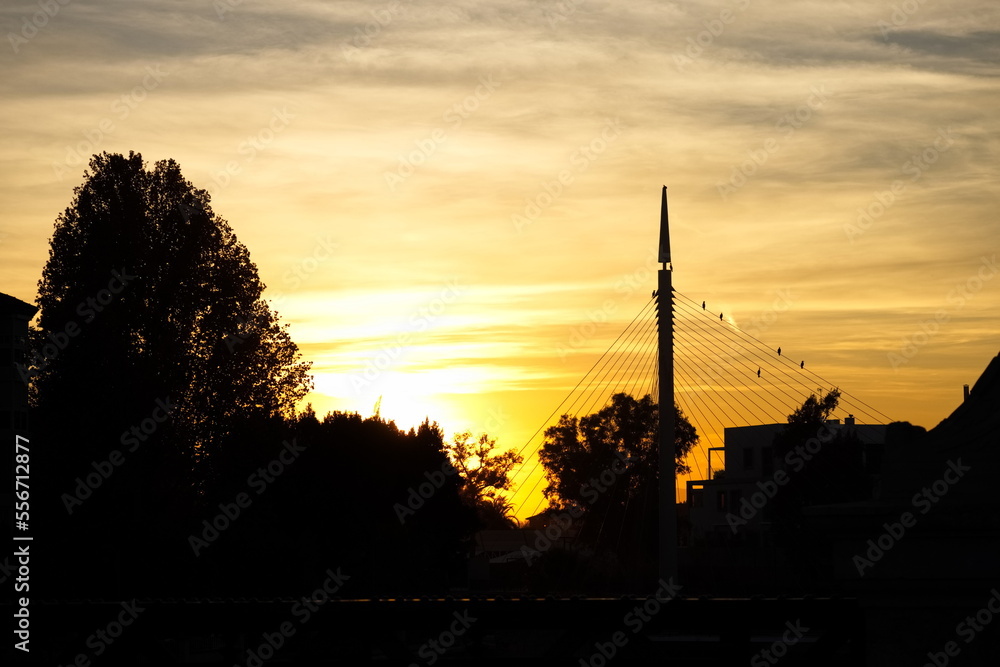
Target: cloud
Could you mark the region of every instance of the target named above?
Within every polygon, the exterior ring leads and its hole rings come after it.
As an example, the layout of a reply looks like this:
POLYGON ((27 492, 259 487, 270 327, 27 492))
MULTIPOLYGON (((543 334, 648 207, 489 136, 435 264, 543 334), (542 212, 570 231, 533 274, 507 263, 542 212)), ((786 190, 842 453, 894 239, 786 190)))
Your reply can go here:
MULTIPOLYGON (((413 340, 406 362, 414 373, 443 368, 466 390, 554 396, 571 386, 644 304, 656 281, 648 255, 656 243, 660 184, 669 185, 677 289, 743 321, 761 314, 779 288, 797 293, 796 304, 765 334, 822 362, 854 393, 873 392, 905 418, 928 424, 944 414, 957 374, 981 370, 990 314, 1000 305, 995 287, 983 290, 904 371, 920 381, 906 389, 878 378, 884 354, 940 303, 997 237, 997 50, 1000 10, 987 2, 930 3, 894 20, 892 3, 753 2, 459 1, 441 7, 406 1, 394 12, 388 2, 243 1, 148 3, 105 0, 68 3, 17 53, 4 44, 0 192, 7 214, 0 223, 0 289, 31 301, 45 259, 52 220, 70 201, 89 150, 141 151, 147 160, 174 158, 197 187, 212 187, 215 211, 230 221, 269 285, 266 296, 285 295, 279 310, 317 371, 340 380, 405 329, 413 313, 452 278, 469 286, 458 301, 413 340), (618 305, 608 322, 563 359, 558 349, 609 299, 618 305), (286 278, 328 234, 340 244, 334 256, 298 284, 286 278), (845 231, 898 179, 907 185, 853 242, 845 231), (906 164, 932 147, 940 129, 951 127, 958 138, 914 179, 906 164), (142 84, 150 66, 169 74, 122 116, 121 100, 142 84), (899 394, 914 400, 916 388, 941 400, 919 402, 913 417, 899 394), (294 117, 269 139, 268 123, 283 108, 294 117), (394 189, 386 181, 403 160, 413 171, 394 189), (500 84, 486 97, 476 96, 483 76, 500 84), (615 118, 622 130, 609 142, 601 132, 615 118), (539 209, 527 227, 513 224, 533 206, 539 209), (448 112, 465 103, 469 109, 456 124, 448 112), (829 92, 822 104, 809 106, 818 88, 829 92), (630 276, 637 285, 628 293, 617 288, 630 276), (572 177, 552 196, 562 171, 572 177)), ((1 25, 14 32, 38 5, 23 3, 0 8, 1 25)))

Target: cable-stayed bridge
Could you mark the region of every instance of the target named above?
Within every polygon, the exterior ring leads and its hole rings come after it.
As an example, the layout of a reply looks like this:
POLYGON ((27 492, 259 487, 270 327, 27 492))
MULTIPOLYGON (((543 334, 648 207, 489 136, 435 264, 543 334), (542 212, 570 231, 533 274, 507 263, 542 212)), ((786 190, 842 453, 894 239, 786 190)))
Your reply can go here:
MULTIPOLYGON (((785 665, 864 664, 864 619, 856 599, 813 596, 711 597, 686 588, 677 577, 676 481, 674 471, 674 411, 666 410, 649 445, 659 462, 657 496, 634 503, 635 512, 658 509, 659 579, 632 593, 590 597, 558 591, 540 595, 520 590, 505 593, 456 590, 442 597, 391 597, 339 599, 318 589, 304 598, 237 599, 43 600, 31 622, 43 625, 54 640, 49 656, 81 642, 79 618, 111 618, 128 603, 143 610, 143 616, 126 639, 139 657, 128 664, 182 664, 201 663, 259 665, 281 662, 288 664, 512 665, 734 665, 758 658, 763 665, 779 658, 785 665), (306 627, 291 611, 316 608, 306 627)), ((537 454, 551 421, 561 415, 581 417, 597 412, 617 394, 651 398, 661 405, 677 405, 697 431, 699 440, 688 461, 695 474, 710 478, 709 451, 722 445, 726 427, 783 422, 811 393, 821 393, 835 386, 803 362, 746 334, 720 313, 672 288, 665 188, 662 205, 658 285, 646 303, 522 449, 526 464, 514 479, 532 478, 539 464, 537 454)), ((841 388, 841 409, 875 423, 888 418, 841 388)), ((522 483, 512 497, 514 504, 534 503, 531 514, 543 509, 535 493, 540 476, 534 486, 522 483)), ((599 533, 621 545, 630 502, 619 526, 601 524, 599 533)))
MULTIPOLYGON (((795 355, 794 348, 776 346, 752 336, 705 302, 676 291, 672 292, 674 353, 674 398, 677 405, 696 430, 699 440, 686 461, 697 479, 711 479, 713 471, 709 469, 709 450, 723 448, 725 428, 782 423, 811 395, 821 396, 834 388, 840 391, 839 405, 832 418, 856 417, 858 423, 883 424, 893 420, 818 371, 795 355)), ((614 339, 519 451, 526 461, 516 473, 518 481, 532 480, 519 486, 509 497, 522 517, 542 512, 547 502, 536 493, 545 482, 537 454, 545 439, 544 431, 563 415, 578 418, 593 414, 609 403, 613 395, 623 393, 639 398, 649 394, 655 401, 659 394, 658 305, 662 296, 654 292, 635 316, 614 339)), ((712 468, 718 469, 720 461, 717 456, 712 468)))

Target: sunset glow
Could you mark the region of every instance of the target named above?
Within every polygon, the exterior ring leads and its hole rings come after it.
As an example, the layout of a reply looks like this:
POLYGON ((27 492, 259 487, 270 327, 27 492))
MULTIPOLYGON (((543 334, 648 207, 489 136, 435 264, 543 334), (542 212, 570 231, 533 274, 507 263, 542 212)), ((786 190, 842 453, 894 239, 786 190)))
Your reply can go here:
MULTIPOLYGON (((890 3, 850 2, 460 2, 447 4, 291 1, 142 3, 104 0, 66 4, 28 39, 19 33, 38 5, 8 2, 0 12, 8 37, 2 51, 0 179, 0 290, 33 303, 55 218, 70 202, 92 153, 137 151, 149 162, 174 158, 189 181, 212 192, 212 205, 251 252, 272 303, 314 371, 314 410, 374 412, 408 429, 429 417, 447 432, 488 432, 505 449, 521 449, 655 289, 660 186, 669 186, 675 288, 827 377, 892 418, 930 427, 949 414, 997 351, 1000 115, 1000 6, 978 0, 926 4, 897 21, 890 3)), ((521 518, 541 508, 540 483, 517 510, 521 518)), ((517 483, 530 489, 541 473, 527 464, 517 483)))

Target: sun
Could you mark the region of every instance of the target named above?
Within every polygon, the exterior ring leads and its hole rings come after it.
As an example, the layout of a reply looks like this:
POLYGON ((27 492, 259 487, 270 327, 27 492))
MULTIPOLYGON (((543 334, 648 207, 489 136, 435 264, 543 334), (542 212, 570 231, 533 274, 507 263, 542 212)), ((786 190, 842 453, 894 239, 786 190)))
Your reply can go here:
POLYGON ((466 388, 473 379, 465 369, 427 369, 418 371, 386 371, 374 382, 367 386, 349 387, 343 377, 335 374, 318 373, 314 376, 315 390, 305 399, 312 402, 317 415, 321 417, 328 411, 355 412, 367 417, 373 415, 377 404, 380 417, 393 421, 400 428, 406 430, 417 427, 427 419, 440 424, 447 434, 463 430, 467 419, 454 397, 456 393, 455 388, 466 388))

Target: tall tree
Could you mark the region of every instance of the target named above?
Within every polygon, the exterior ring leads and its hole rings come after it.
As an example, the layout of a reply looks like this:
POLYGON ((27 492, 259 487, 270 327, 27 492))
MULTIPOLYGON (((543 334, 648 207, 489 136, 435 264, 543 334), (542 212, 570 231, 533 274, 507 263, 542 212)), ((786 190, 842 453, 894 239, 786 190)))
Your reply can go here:
POLYGON ((176 406, 171 421, 194 457, 206 460, 236 420, 256 416, 291 416, 297 401, 311 389, 310 363, 300 361, 297 348, 262 297, 264 286, 245 246, 238 242, 229 224, 210 209, 209 195, 186 180, 173 160, 158 162, 150 172, 139 154, 104 154, 94 157, 72 203, 57 219, 48 261, 39 284, 40 334, 63 331, 72 321, 81 331, 65 350, 35 369, 38 404, 64 411, 72 404, 80 405, 84 387, 117 390, 116 403, 129 394, 141 396, 126 402, 126 419, 152 411, 156 398, 168 399, 176 406))
MULTIPOLYGON (((602 410, 581 418, 563 415, 556 425, 547 429, 539 457, 546 471, 548 484, 544 491, 552 511, 570 510, 583 512, 564 532, 594 550, 592 556, 579 552, 573 557, 581 559, 574 570, 581 586, 595 572, 600 571, 599 580, 617 579, 624 582, 648 581, 655 571, 658 528, 658 481, 659 477, 658 436, 658 406, 648 394, 640 399, 620 392, 602 410)), ((690 472, 684 460, 698 441, 698 433, 675 404, 675 475, 690 472)), ((558 569, 570 567, 564 563, 558 569)))
POLYGON ((498 454, 493 453, 497 442, 484 433, 475 441, 471 432, 464 432, 454 436, 453 442, 447 445, 447 452, 460 477, 460 496, 470 507, 474 508, 483 524, 488 528, 497 529, 515 527, 517 522, 512 516, 512 506, 502 492, 510 489, 512 482, 510 475, 514 467, 523 462, 523 458, 514 449, 498 454))
POLYGON ((94 156, 69 207, 56 220, 48 260, 39 283, 39 321, 34 336, 34 360, 21 374, 31 380, 42 431, 52 444, 52 472, 57 495, 73 488, 73 478, 89 474, 91 462, 105 460, 116 447, 126 455, 121 470, 97 492, 128 526, 147 525, 183 511, 179 505, 212 479, 212 465, 237 424, 292 415, 296 403, 312 388, 309 367, 262 296, 264 288, 246 247, 238 242, 229 224, 211 210, 209 195, 186 180, 174 160, 160 161, 149 171, 140 154, 103 154, 94 156))
MULTIPOLYGON (((638 400, 628 394, 620 393, 613 396, 609 404, 596 413, 580 418, 568 415, 561 416, 559 422, 546 430, 539 458, 545 468, 548 484, 543 492, 554 509, 561 509, 571 504, 586 507, 612 502, 609 495, 600 490, 608 485, 600 483, 601 475, 610 480, 609 475, 623 479, 625 484, 614 503, 622 504, 642 493, 655 493, 658 476, 658 407, 649 394, 638 400), (627 470, 618 473, 626 463, 627 470)), ((691 469, 683 462, 698 440, 698 435, 679 407, 675 405, 675 474, 687 474, 691 469)))

